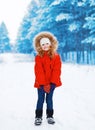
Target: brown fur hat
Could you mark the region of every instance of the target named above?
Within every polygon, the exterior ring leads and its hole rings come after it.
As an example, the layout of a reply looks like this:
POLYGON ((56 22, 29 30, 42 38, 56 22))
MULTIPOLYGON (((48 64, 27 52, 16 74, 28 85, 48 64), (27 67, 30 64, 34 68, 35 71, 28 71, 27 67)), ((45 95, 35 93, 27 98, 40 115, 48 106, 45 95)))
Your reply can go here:
POLYGON ((43 56, 44 52, 41 47, 40 44, 40 40, 43 38, 47 38, 51 41, 51 45, 49 51, 48 50, 48 55, 52 58, 56 51, 58 46, 58 42, 56 38, 52 33, 48 32, 42 32, 38 34, 34 37, 34 45, 36 50, 38 54, 38 55, 43 56))

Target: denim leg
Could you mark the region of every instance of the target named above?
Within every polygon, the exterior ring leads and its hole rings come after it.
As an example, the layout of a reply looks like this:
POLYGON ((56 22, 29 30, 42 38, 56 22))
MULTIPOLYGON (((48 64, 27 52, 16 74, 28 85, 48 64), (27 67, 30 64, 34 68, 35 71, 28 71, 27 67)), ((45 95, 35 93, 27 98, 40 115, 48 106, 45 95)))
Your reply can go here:
POLYGON ((50 110, 54 109, 53 108, 53 98, 52 100, 55 87, 55 84, 51 84, 50 93, 47 93, 46 96, 47 109, 50 110))
POLYGON ((38 90, 37 88, 38 94, 38 98, 37 103, 36 110, 42 110, 43 109, 43 105, 45 97, 45 93, 42 85, 38 90))

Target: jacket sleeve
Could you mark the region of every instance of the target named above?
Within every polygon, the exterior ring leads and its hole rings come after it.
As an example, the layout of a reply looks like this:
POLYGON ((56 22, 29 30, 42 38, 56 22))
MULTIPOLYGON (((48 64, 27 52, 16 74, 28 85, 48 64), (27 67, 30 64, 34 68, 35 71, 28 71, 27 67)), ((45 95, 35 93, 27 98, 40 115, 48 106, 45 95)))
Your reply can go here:
POLYGON ((36 56, 35 59, 35 67, 34 65, 35 77, 36 83, 39 85, 44 85, 45 83, 45 76, 44 71, 42 65, 41 60, 39 56, 36 56))
POLYGON ((51 79, 51 83, 57 84, 55 85, 57 86, 61 86, 62 85, 60 77, 61 75, 61 59, 59 55, 57 54, 55 58, 55 61, 52 73, 51 79))

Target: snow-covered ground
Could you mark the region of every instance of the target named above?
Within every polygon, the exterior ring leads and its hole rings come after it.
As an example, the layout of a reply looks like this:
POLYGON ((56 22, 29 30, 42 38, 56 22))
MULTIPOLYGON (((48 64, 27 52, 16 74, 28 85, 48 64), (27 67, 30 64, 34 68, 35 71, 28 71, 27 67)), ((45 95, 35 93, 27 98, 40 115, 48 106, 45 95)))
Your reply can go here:
POLYGON ((22 58, 23 56, 23 62, 14 62, 20 59, 22 61, 21 59, 21 55, 19 55, 5 54, 1 56, 0 57, 0 109, 0 130, 95 130, 95 77, 95 66, 86 66, 71 64, 64 64, 63 62, 62 69, 62 80, 63 84, 60 88, 56 88, 55 92, 54 93, 54 106, 55 112, 54 116, 56 123, 52 125, 47 124, 45 114, 46 104, 44 104, 43 122, 41 126, 34 126, 35 109, 37 97, 37 93, 35 88, 33 87, 34 81, 34 62, 32 62, 32 59, 27 61, 28 57, 23 55, 22 58))

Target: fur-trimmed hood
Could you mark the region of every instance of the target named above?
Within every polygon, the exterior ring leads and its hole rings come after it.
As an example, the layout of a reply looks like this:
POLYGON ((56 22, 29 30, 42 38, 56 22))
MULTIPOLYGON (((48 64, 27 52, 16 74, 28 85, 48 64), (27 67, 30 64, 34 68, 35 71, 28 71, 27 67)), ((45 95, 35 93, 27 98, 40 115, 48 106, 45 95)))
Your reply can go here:
POLYGON ((58 45, 58 42, 56 38, 52 33, 48 32, 42 32, 38 34, 34 37, 34 42, 35 50, 37 51, 38 55, 43 56, 44 52, 41 47, 40 44, 40 40, 43 38, 47 38, 51 41, 51 45, 49 50, 48 53, 51 58, 52 58, 57 49, 58 45))

